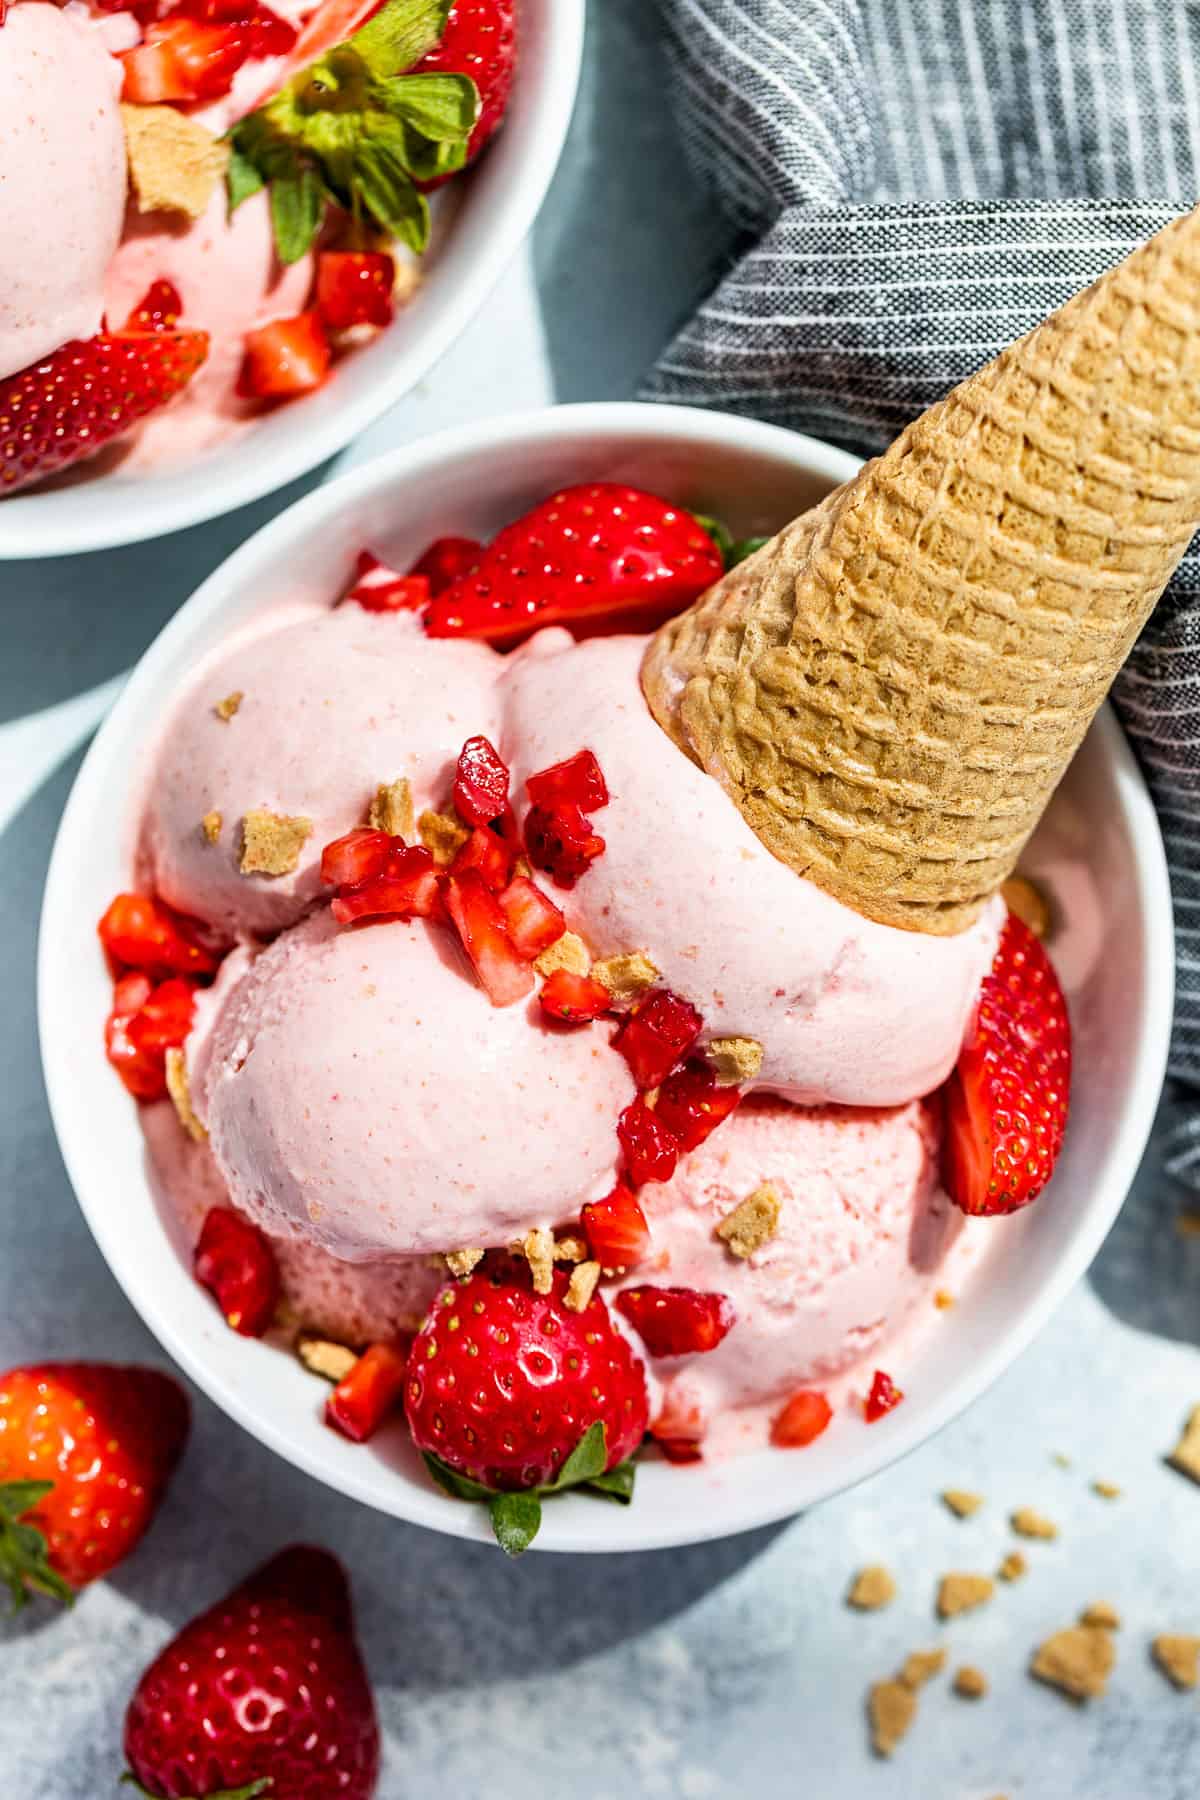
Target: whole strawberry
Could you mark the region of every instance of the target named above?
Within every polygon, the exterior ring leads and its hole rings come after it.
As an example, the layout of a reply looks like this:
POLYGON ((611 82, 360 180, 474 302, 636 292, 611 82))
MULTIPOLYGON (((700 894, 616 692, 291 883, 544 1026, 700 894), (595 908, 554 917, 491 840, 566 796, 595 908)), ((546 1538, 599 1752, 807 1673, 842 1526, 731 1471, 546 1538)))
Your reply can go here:
POLYGON ((462 74, 473 80, 479 92, 480 111, 468 143, 467 163, 473 162, 499 127, 507 107, 516 62, 517 42, 514 0, 455 0, 449 11, 441 41, 412 68, 412 74, 462 74))
POLYGON ((549 1293, 536 1293, 526 1263, 492 1254, 466 1281, 446 1284, 435 1299, 410 1352, 405 1398, 409 1428, 435 1479, 454 1496, 487 1503, 498 1540, 510 1555, 528 1548, 540 1524, 540 1496, 575 1486, 591 1488, 625 1502, 632 1496, 632 1456, 647 1429, 648 1403, 643 1366, 613 1324, 605 1301, 595 1293, 579 1311, 567 1304, 568 1277, 555 1268, 549 1293))
POLYGON ((143 1674, 126 1711, 124 1751, 131 1773, 146 1794, 176 1800, 265 1791, 281 1800, 370 1800, 378 1777, 380 1745, 373 1699, 354 1636, 351 1596, 341 1564, 324 1550, 298 1545, 276 1555, 221 1601, 185 1627, 143 1674))
POLYGON ((154 1369, 83 1363, 48 1363, 12 1369, 0 1376, 0 1579, 7 1583, 15 1606, 22 1605, 30 1588, 69 1601, 74 1590, 108 1572, 132 1550, 149 1525, 184 1446, 190 1424, 187 1395, 172 1378, 154 1369))
POLYGON ((483 553, 475 569, 434 598, 424 617, 430 636, 472 636, 507 648, 540 627, 562 623, 578 636, 601 632, 650 630, 693 601, 723 575, 724 562, 717 544, 689 512, 643 491, 618 484, 597 483, 563 489, 500 532, 483 553))
POLYGON ((970 1032, 945 1090, 944 1182, 951 1197, 969 1215, 992 1215, 1012 1213, 1035 1199, 1050 1179, 1066 1128, 1071 1072, 1071 1033, 1065 998, 1044 949, 1025 924, 1010 913, 990 971, 984 981, 970 1032))

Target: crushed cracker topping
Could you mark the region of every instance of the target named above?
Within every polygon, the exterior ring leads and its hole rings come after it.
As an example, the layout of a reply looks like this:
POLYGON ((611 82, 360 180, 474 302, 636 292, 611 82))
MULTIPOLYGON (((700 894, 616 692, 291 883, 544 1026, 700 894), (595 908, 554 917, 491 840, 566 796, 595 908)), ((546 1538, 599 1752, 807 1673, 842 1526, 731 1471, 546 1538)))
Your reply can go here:
POLYGON ((438 866, 447 867, 453 862, 458 851, 471 835, 454 811, 440 812, 425 810, 417 821, 417 831, 422 843, 430 852, 438 866))
POLYGON ((301 1333, 296 1341, 295 1347, 298 1358, 309 1371, 335 1384, 341 1381, 351 1371, 358 1359, 356 1352, 347 1346, 313 1334, 301 1333))
POLYGON ((240 690, 235 690, 216 703, 213 710, 218 718, 224 722, 229 722, 237 713, 244 698, 244 692, 240 690))
POLYGON ((714 1038, 707 1044, 706 1053, 715 1070, 720 1085, 738 1085, 755 1079, 761 1070, 764 1054, 762 1044, 751 1038, 731 1036, 714 1038))
POLYGON ((896 1594, 896 1586, 890 1571, 882 1565, 868 1565, 858 1572, 846 1596, 847 1603, 856 1610, 871 1611, 882 1609, 891 1603, 896 1594))
POLYGON ((1051 932, 1053 920, 1052 909, 1046 896, 1038 886, 1026 877, 1014 875, 1001 884, 1001 892, 1007 906, 1029 929, 1038 940, 1045 940, 1051 932))
POLYGON ((242 819, 242 849, 239 867, 242 874, 260 874, 277 877, 292 873, 298 865, 303 847, 313 831, 312 821, 306 817, 281 815, 264 808, 248 811, 242 819))
POLYGON ((1013 1512, 1010 1517, 1010 1522, 1014 1531, 1025 1538, 1047 1541, 1055 1540, 1059 1534, 1058 1526, 1035 1509, 1030 1507, 1022 1507, 1013 1512))
POLYGON ((1089 1604, 1079 1615, 1079 1624, 1106 1630, 1118 1630, 1121 1626, 1120 1616, 1112 1605, 1105 1601, 1096 1601, 1089 1604))
POLYGON ((896 1679, 873 1684, 868 1693, 868 1713, 873 1751, 880 1757, 890 1757, 910 1728, 916 1715, 918 1702, 914 1691, 896 1679))
POLYGON ((201 823, 201 832, 208 843, 212 844, 218 842, 223 822, 221 811, 212 809, 203 816, 201 823))
POLYGON ((959 1572, 947 1574, 940 1579, 936 1600, 936 1611, 942 1620, 958 1616, 988 1603, 994 1595, 994 1581, 990 1576, 959 1572))
POLYGON ((985 1697, 989 1686, 986 1676, 976 1667, 964 1664, 956 1673, 952 1684, 954 1692, 961 1697, 974 1700, 985 1697))
POLYGON ((935 1291, 934 1300, 935 1307, 939 1310, 950 1310, 955 1304, 955 1297, 943 1288, 935 1291))
POLYGON ((973 1516, 984 1504, 984 1496, 964 1490, 950 1489, 942 1491, 941 1498, 945 1506, 958 1518, 963 1519, 973 1516))
POLYGON ((1200 1404, 1192 1409, 1178 1443, 1166 1459, 1169 1465, 1195 1482, 1200 1483, 1200 1404))
POLYGON ((566 930, 562 936, 538 955, 534 963, 535 970, 544 978, 561 969, 571 973, 586 976, 592 968, 591 958, 584 941, 575 933, 566 930))
POLYGON ((927 1651, 912 1652, 907 1657, 898 1677, 899 1681, 915 1691, 942 1672, 947 1659, 947 1652, 943 1647, 927 1651))
POLYGON ((478 1247, 465 1247, 444 1253, 442 1260, 451 1274, 457 1277, 467 1277, 483 1259, 485 1253, 483 1249, 478 1247))
POLYGON ((573 1269, 562 1301, 569 1310, 582 1313, 591 1302, 601 1275, 601 1268, 598 1262, 589 1260, 577 1264, 573 1269))
POLYGON ((655 984, 659 977, 659 971, 647 954, 642 949, 601 959, 594 964, 591 971, 593 978, 607 988, 614 1001, 618 1003, 632 1001, 655 984))
POLYGON ((1188 1210, 1176 1214, 1175 1227, 1178 1234, 1184 1237, 1195 1237, 1200 1236, 1200 1211, 1188 1210))
POLYGON ((764 1183, 729 1212, 715 1227, 716 1236, 722 1240, 733 1256, 745 1261, 776 1235, 782 1203, 773 1184, 764 1183))
POLYGON ((556 1262, 580 1263, 588 1260, 589 1249, 585 1239, 580 1234, 566 1233, 556 1237, 554 1245, 554 1256, 556 1262))
POLYGON ((409 841, 414 834, 414 814, 411 785, 407 778, 398 778, 392 782, 379 785, 368 810, 368 823, 372 828, 409 841))
POLYGON ((1151 1652, 1154 1662, 1173 1685, 1181 1691, 1195 1689, 1200 1682, 1200 1637, 1192 1635, 1161 1634, 1152 1639, 1151 1652))
POLYGON ((1054 1634, 1038 1647, 1031 1662, 1030 1671, 1034 1677, 1079 1702, 1102 1696, 1116 1661, 1116 1648, 1110 1631, 1091 1626, 1073 1626, 1054 1634))
POLYGON ((529 1264, 534 1291, 541 1295, 548 1295, 553 1289, 554 1255, 555 1247, 552 1233, 544 1228, 535 1228, 527 1232, 520 1243, 520 1250, 529 1264))
POLYGON ((1122 1489, 1117 1484, 1104 1480, 1096 1479, 1091 1482, 1092 1491, 1098 1496, 1107 1500, 1114 1500, 1122 1497, 1122 1489))
POLYGON ((1006 1555, 999 1566, 997 1573, 999 1578, 1007 1582, 1013 1582, 1026 1575, 1028 1568, 1027 1560, 1019 1550, 1013 1550, 1006 1555))
POLYGON ((196 1142, 207 1141, 208 1132, 193 1110, 184 1051, 177 1046, 166 1050, 165 1065, 166 1086, 180 1123, 189 1136, 196 1142))
POLYGON ((205 213, 228 162, 228 148, 197 120, 168 105, 136 105, 124 103, 119 106, 127 153, 129 177, 139 212, 174 211, 196 220, 205 213))

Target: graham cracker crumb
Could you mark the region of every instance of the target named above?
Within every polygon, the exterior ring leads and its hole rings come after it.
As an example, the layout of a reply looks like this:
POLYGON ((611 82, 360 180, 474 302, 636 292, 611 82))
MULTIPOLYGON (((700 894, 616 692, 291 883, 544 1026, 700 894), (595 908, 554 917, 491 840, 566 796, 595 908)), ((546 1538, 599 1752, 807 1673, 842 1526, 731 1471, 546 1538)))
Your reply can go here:
POLYGON ((223 822, 221 811, 212 809, 203 816, 201 823, 202 834, 208 843, 212 844, 218 842, 223 822))
POLYGON ((414 833, 414 814, 411 785, 407 778, 399 778, 392 782, 378 786, 368 812, 368 824, 375 829, 409 841, 414 833))
POLYGON ((120 108, 127 152, 130 182, 141 214, 161 210, 179 212, 194 220, 204 215, 226 167, 228 152, 225 145, 200 123, 169 105, 142 106, 123 103, 120 108))
POLYGON ((167 1090, 172 1100, 180 1123, 191 1138, 198 1142, 206 1141, 208 1136, 207 1130, 196 1115, 192 1107, 185 1056, 181 1047, 167 1048, 165 1060, 165 1074, 167 1090))
POLYGON ((1169 1465, 1200 1484, 1200 1404, 1192 1409, 1178 1443, 1167 1458, 1169 1465))
POLYGON ((895 1597, 896 1589, 894 1580, 887 1568, 881 1565, 868 1565, 858 1572, 846 1596, 847 1603, 856 1610, 870 1611, 879 1610, 890 1604, 895 1597))
POLYGON ((989 1602, 994 1595, 994 1582, 990 1576, 966 1573, 950 1573, 940 1579, 936 1601, 936 1609, 939 1617, 945 1620, 977 1608, 989 1602))
POLYGON ((296 1342, 295 1348, 300 1361, 311 1372, 335 1384, 342 1381, 358 1360, 356 1352, 350 1348, 331 1340, 307 1333, 301 1333, 296 1342))
POLYGON ((1161 1671, 1176 1688, 1182 1691, 1195 1689, 1200 1681, 1200 1637, 1192 1635, 1161 1634, 1152 1639, 1151 1650, 1152 1658, 1161 1671))
POLYGON ((872 1748, 879 1757, 890 1757, 911 1726, 916 1715, 918 1702, 914 1691, 896 1679, 873 1684, 868 1693, 868 1710, 872 1748))
POLYGON ((553 1289, 554 1256, 555 1250, 553 1235, 545 1228, 535 1228, 526 1233, 520 1244, 520 1248, 530 1267, 534 1291, 541 1295, 548 1295, 553 1289))
POLYGON ((243 875, 259 873, 274 877, 292 873, 298 865, 303 847, 313 830, 312 821, 306 817, 281 815, 260 807, 245 814, 242 823, 242 849, 239 867, 243 875))
POLYGON ((984 1496, 964 1490, 950 1489, 942 1491, 941 1498, 945 1506, 958 1518, 963 1519, 973 1516, 984 1504, 984 1496))
POLYGON ((592 967, 590 955, 582 939, 574 933, 566 930, 561 937, 539 954, 534 963, 535 970, 545 978, 560 968, 575 974, 586 976, 592 967))
POLYGON ((1089 1626, 1105 1630, 1118 1630, 1121 1626, 1121 1619, 1115 1608, 1106 1601, 1091 1602, 1080 1615, 1079 1623, 1084 1626, 1089 1626))
POLYGON ((1036 938, 1043 940, 1049 935, 1052 925, 1052 911, 1048 900, 1043 892, 1031 880, 1019 875, 1014 875, 1001 884, 1001 892, 1007 906, 1029 929, 1036 938))
MULTIPOLYGON (((395 273, 392 294, 395 305, 400 307, 408 303, 419 289, 423 279, 422 271, 416 263, 395 255, 395 273)), ((386 248, 395 249, 389 242, 386 248)))
POLYGON ((442 1260, 450 1273, 457 1277, 467 1277, 483 1259, 485 1253, 483 1249, 478 1247, 465 1247, 444 1253, 442 1260))
POLYGON ((915 1691, 942 1672, 946 1662, 947 1652, 941 1648, 909 1654, 898 1677, 901 1683, 915 1691))
POLYGON ((1122 1489, 1116 1484, 1105 1480, 1095 1479, 1091 1484, 1092 1490, 1097 1496, 1109 1500, 1114 1500, 1122 1497, 1122 1489))
POLYGON ((1059 1534, 1057 1525, 1031 1507, 1022 1507, 1012 1513, 1010 1519, 1013 1530, 1023 1537, 1047 1541, 1056 1539, 1059 1534))
POLYGON ((601 1275, 601 1265, 596 1261, 584 1261, 574 1266, 562 1301, 569 1310, 582 1313, 591 1302, 601 1275))
POLYGON ((237 713, 244 697, 244 692, 240 690, 235 690, 214 705, 214 711, 217 717, 224 722, 229 722, 237 713))
POLYGON ((1028 1565, 1027 1560, 1019 1550, 1013 1550, 1005 1556, 997 1571, 998 1577, 1007 1582, 1017 1581, 1027 1573, 1028 1565))
POLYGON ((471 834, 453 811, 441 812, 426 810, 420 816, 417 822, 417 830, 422 843, 430 852, 439 867, 448 867, 471 834))
POLYGON ((782 1203, 777 1191, 770 1183, 764 1183, 729 1212, 715 1227, 716 1236, 722 1240, 733 1256, 744 1260, 776 1236, 782 1203))
POLYGON ((939 1310, 950 1310, 955 1304, 954 1296, 944 1289, 937 1289, 934 1298, 935 1307, 939 1310))
POLYGON ((1200 1211, 1185 1211, 1176 1215, 1175 1222, 1175 1227, 1178 1234, 1184 1237, 1195 1237, 1200 1236, 1200 1211))
POLYGON ((708 1044, 706 1053, 715 1070, 720 1085, 738 1085, 755 1079, 760 1072, 764 1056, 763 1045, 751 1038, 732 1036, 713 1038, 708 1044))
POLYGON ((1071 1458, 1064 1453, 1055 1451, 1052 1455, 1052 1461, 1059 1467, 1065 1470, 1069 1469, 1073 1466, 1071 1458))
POLYGON ((588 1260, 589 1250, 585 1239, 579 1234, 567 1233, 556 1237, 554 1247, 554 1257, 556 1262, 565 1262, 577 1264, 588 1260))
POLYGON ((985 1675, 978 1668, 964 1664, 956 1673, 952 1684, 954 1692, 961 1697, 974 1700, 980 1699, 986 1696, 989 1684, 985 1675))
POLYGON ((1090 1626, 1074 1626, 1052 1635, 1035 1652, 1030 1667, 1033 1676, 1079 1702, 1102 1696, 1116 1660, 1116 1652, 1112 1634, 1106 1630, 1090 1626))
POLYGON ((639 950, 601 959, 592 966, 591 976, 607 988, 614 1001, 618 1003, 631 1001, 653 986, 659 976, 659 971, 646 953, 639 950))

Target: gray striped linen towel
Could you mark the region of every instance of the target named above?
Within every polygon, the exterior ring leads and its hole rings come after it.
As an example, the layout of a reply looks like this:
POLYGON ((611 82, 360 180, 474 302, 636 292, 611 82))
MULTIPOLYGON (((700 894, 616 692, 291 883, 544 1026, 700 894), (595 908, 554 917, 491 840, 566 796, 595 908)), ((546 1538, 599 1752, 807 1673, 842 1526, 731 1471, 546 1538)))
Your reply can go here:
MULTIPOLYGON (((870 453, 882 448, 914 416, 1200 196, 1200 5, 1182 0, 660 0, 682 138, 688 158, 710 184, 731 225, 729 272, 663 355, 643 390, 645 397, 742 411, 870 453)), ((1171 1074, 1200 1082, 1200 538, 1194 541, 1113 693, 1154 795, 1167 844, 1176 910, 1178 987, 1171 1074)), ((1168 1141, 1169 1171, 1200 1189, 1200 1114, 1184 1105, 1168 1141)))

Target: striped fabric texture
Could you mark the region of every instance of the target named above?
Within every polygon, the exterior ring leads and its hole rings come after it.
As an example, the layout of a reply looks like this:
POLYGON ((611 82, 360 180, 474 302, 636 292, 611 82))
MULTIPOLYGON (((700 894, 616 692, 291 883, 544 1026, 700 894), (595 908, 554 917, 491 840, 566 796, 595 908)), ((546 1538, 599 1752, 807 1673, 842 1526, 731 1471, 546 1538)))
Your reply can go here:
MULTIPOLYGON (((913 417, 1200 196, 1200 5, 1178 0, 660 0, 683 144, 728 216, 735 250, 727 276, 664 354, 644 389, 645 397, 742 411, 870 453, 881 449, 913 417)), ((1177 926, 1178 996, 1171 1073, 1200 1082, 1200 537, 1196 540, 1113 692, 1155 796, 1171 860, 1177 926)), ((1200 1186, 1200 1123, 1192 1139, 1174 1144, 1172 1172, 1200 1186)))

